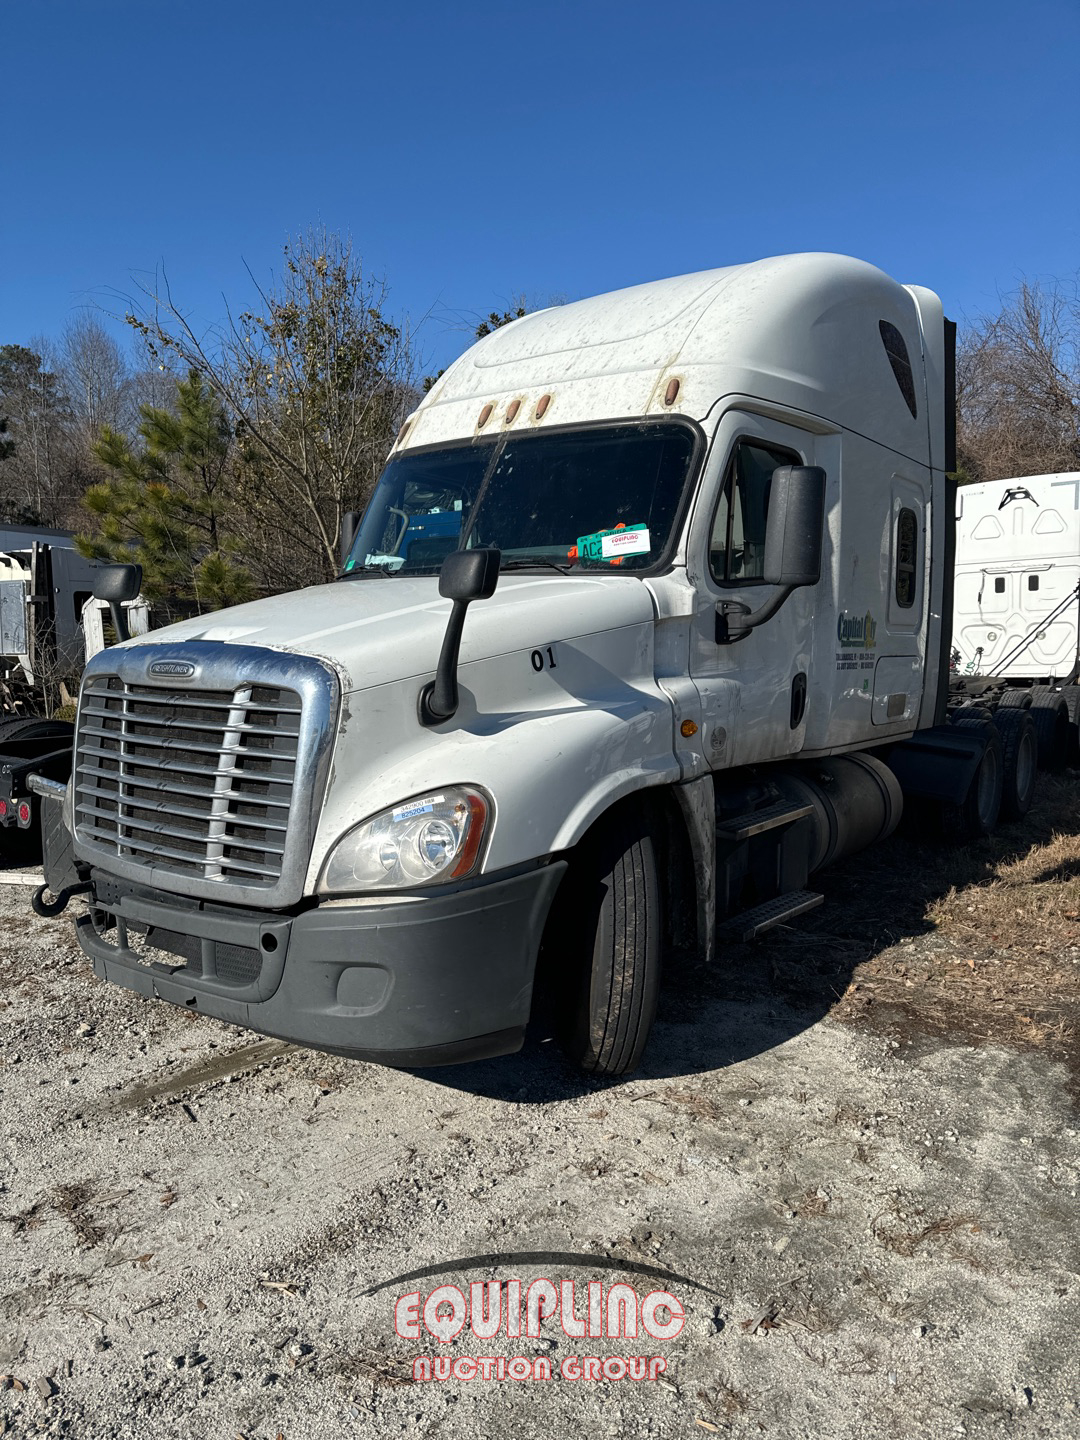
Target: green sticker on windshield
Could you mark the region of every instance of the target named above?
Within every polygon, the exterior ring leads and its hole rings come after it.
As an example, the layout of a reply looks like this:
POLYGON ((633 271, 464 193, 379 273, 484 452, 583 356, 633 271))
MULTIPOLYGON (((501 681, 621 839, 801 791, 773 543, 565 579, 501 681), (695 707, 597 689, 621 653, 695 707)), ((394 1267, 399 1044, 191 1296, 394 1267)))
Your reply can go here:
POLYGON ((646 523, 638 522, 631 525, 621 524, 610 530, 604 530, 578 538, 576 546, 578 560, 586 563, 618 562, 623 556, 647 553, 652 545, 646 523))

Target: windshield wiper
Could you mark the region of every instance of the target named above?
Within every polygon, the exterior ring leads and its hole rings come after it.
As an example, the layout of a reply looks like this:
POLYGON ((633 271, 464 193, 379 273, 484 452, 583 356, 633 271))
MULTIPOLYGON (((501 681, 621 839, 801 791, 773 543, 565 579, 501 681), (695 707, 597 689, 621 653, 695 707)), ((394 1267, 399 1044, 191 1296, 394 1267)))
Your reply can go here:
POLYGON ((520 557, 504 561, 500 567, 501 572, 513 570, 530 569, 544 566, 557 570, 560 574, 567 575, 571 573, 571 567, 561 565, 547 557, 524 558, 520 557))

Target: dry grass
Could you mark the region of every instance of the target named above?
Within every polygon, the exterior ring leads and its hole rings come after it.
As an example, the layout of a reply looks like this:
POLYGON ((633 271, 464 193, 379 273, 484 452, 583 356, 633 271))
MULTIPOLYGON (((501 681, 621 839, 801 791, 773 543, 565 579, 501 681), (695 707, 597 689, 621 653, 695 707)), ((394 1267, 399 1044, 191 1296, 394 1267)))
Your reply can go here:
POLYGON ((1080 1088, 1080 774, 1041 778, 1035 805, 1025 824, 1002 827, 993 838, 959 851, 923 843, 905 833, 819 877, 828 902, 819 912, 754 948, 758 987, 779 990, 795 1003, 821 1005, 842 1021, 904 1040, 918 1033, 1039 1050, 1069 1065, 1080 1088))

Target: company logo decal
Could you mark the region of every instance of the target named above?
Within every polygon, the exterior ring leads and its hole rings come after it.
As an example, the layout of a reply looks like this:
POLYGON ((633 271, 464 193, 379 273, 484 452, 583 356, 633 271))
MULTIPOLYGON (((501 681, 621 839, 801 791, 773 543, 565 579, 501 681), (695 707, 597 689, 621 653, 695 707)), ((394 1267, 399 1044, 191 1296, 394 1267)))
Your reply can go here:
MULTIPOLYGON (((863 671, 874 672, 877 622, 872 612, 868 611, 862 615, 850 615, 845 611, 838 616, 836 632, 840 648, 836 653, 836 671, 863 671)), ((868 696, 870 692, 869 677, 862 677, 861 691, 868 696)))
MULTIPOLYGON (((435 1345, 435 1349, 412 1359, 412 1380, 577 1381, 657 1380, 668 1364, 655 1345, 675 1339, 685 1327, 686 1310, 671 1288, 635 1287, 622 1281, 607 1285, 593 1279, 576 1284, 567 1278, 556 1282, 544 1276, 534 1279, 485 1280, 462 1286, 441 1283, 425 1293, 418 1289, 398 1294, 393 1305, 393 1325, 399 1339, 435 1345), (561 1341, 543 1336, 545 1320, 569 1343, 570 1354, 536 1356, 534 1342, 541 1340, 554 1349, 561 1341), (612 1342, 638 1342, 617 1347, 638 1352, 631 1354, 602 1354, 612 1342), (534 1341, 529 1355, 516 1353, 522 1340, 534 1341), (455 1342, 465 1348, 447 1354, 455 1342)), ((427 1266, 369 1287, 360 1294, 367 1296, 417 1280, 470 1269, 542 1265, 550 1271, 568 1268, 620 1271, 715 1295, 711 1288, 660 1267, 604 1255, 538 1251, 474 1256, 427 1266)))
POLYGON ((151 663, 148 668, 148 674, 154 676, 165 676, 177 678, 186 678, 194 675, 196 666, 192 663, 185 661, 176 661, 162 660, 151 663))
POLYGON ((864 616, 848 616, 845 611, 839 616, 837 624, 837 637, 841 646, 869 649, 876 645, 877 621, 869 610, 864 616))

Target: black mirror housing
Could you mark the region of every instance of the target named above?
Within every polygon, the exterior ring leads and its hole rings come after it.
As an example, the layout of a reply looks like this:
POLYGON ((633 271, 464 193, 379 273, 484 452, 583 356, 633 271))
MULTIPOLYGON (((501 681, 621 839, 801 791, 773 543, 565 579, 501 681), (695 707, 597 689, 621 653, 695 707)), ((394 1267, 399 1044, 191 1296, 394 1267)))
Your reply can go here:
POLYGON ((764 579, 766 583, 793 588, 816 584, 820 578, 825 505, 825 470, 816 466, 782 466, 773 471, 770 491, 764 555, 764 579))
POLYGON ((135 564, 118 563, 100 566, 93 578, 93 598, 112 604, 117 604, 136 599, 140 592, 142 581, 142 566, 135 564))
POLYGON ((490 598, 494 593, 497 585, 502 553, 497 549, 477 548, 453 551, 444 559, 440 572, 439 581, 439 592, 442 597, 456 601, 470 601, 490 598))

